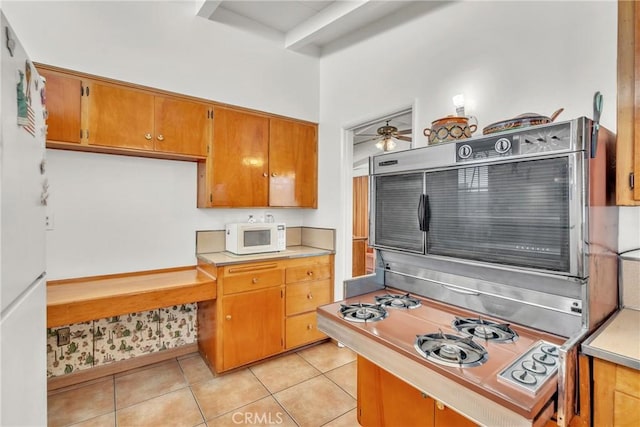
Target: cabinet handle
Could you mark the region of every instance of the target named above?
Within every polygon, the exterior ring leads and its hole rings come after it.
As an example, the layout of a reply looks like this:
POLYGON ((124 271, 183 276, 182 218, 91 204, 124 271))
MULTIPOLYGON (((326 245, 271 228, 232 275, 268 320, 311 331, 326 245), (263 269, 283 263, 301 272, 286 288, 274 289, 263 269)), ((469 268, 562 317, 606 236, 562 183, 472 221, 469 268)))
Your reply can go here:
POLYGON ((278 174, 274 172, 270 175, 273 177, 276 177, 277 175, 278 174))
POLYGON ((230 315, 226 315, 226 320, 231 320, 232 318, 232 316, 230 315))
POLYGON ((445 405, 441 402, 440 401, 436 401, 436 406, 438 410, 443 410, 445 409, 445 405))
POLYGON ((313 276, 313 272, 314 271, 310 270, 305 273, 309 276, 313 276))
POLYGON ((164 136, 161 134, 157 136, 157 138, 159 141, 163 141, 164 140, 164 136))
POLYGON ((256 277, 252 278, 252 284, 257 284, 258 282, 258 278, 254 278, 256 277))
POLYGON ((308 324, 307 327, 308 330, 312 330, 313 329, 313 325, 312 324, 308 324))
POLYGON ((150 140, 152 139, 152 135, 150 133, 146 133, 144 136, 146 140, 150 140))
POLYGON ((307 297, 309 300, 313 299, 313 296, 311 292, 309 292, 307 296, 307 297))

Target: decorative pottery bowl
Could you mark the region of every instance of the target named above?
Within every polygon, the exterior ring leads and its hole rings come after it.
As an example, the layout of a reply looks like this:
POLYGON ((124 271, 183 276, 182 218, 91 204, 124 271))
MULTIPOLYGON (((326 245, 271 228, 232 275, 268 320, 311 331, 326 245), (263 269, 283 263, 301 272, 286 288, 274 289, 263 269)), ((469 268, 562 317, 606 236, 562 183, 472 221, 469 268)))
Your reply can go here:
POLYGON ((425 128, 423 132, 425 136, 429 138, 429 144, 435 144, 455 140, 469 138, 476 131, 477 127, 476 123, 469 124, 470 119, 475 121, 475 118, 462 116, 448 116, 436 120, 431 123, 431 128, 425 128))

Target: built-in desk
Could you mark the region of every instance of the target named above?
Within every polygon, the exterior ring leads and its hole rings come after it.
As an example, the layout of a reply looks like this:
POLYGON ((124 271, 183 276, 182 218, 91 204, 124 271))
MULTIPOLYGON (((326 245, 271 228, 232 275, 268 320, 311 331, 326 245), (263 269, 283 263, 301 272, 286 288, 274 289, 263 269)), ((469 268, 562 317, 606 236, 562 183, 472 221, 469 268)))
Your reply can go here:
POLYGON ((53 281, 47 282, 47 327, 49 328, 97 319, 169 306, 215 299, 216 295, 215 279, 204 271, 196 267, 185 267, 176 269, 151 271, 53 281))

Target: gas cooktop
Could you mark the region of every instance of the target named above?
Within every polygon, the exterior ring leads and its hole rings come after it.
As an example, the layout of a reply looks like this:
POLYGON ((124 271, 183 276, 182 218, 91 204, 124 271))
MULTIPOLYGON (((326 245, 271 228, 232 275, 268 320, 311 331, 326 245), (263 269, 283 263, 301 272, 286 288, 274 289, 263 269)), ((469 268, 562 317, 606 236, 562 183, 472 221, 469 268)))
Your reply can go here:
MULTIPOLYGON (((384 291, 376 291, 318 308, 319 326, 332 336, 330 329, 337 327, 342 331, 336 339, 375 362, 376 356, 370 353, 375 347, 386 355, 379 360, 399 366, 398 371, 405 371, 406 361, 417 362, 418 369, 426 368, 448 379, 446 387, 460 387, 489 399, 529 420, 535 418, 547 405, 557 388, 558 347, 565 339, 517 325, 510 325, 500 320, 420 297, 388 288, 384 291)), ((421 372, 407 372, 399 377, 419 388, 421 372)), ((438 399, 438 385, 424 391, 438 399)))

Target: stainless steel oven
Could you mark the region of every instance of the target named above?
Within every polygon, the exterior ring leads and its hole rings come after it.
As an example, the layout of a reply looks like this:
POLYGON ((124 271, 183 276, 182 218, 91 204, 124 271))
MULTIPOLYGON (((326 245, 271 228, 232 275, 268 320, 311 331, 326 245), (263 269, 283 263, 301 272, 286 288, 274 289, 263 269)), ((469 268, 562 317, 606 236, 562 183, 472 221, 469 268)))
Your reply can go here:
POLYGON ((430 256, 503 266, 511 266, 576 277, 588 277, 587 265, 582 262, 586 244, 585 231, 587 180, 585 134, 588 130, 583 119, 494 136, 373 157, 371 161, 372 181, 370 240, 372 246, 382 249, 397 250, 430 256))
POLYGON ((477 423, 490 426, 542 426, 555 411, 556 423, 565 427, 578 412, 577 345, 617 307, 617 259, 618 211, 613 200, 615 184, 615 135, 602 127, 594 140, 593 122, 584 117, 568 121, 519 129, 401 152, 384 154, 370 158, 370 242, 376 249, 376 273, 344 282, 345 301, 318 308, 318 328, 387 371, 477 423), (528 357, 547 359, 542 353, 553 348, 554 370, 542 380, 544 389, 520 400, 519 382, 532 382, 527 372, 535 368, 528 357), (423 307, 400 311, 395 296, 376 322, 370 318, 371 311, 379 311, 380 292, 400 293, 419 301, 423 307), (500 336, 509 324, 520 338, 492 343, 487 337, 487 319, 497 322, 500 336), (478 366, 458 367, 467 346, 480 347, 478 366), (471 341, 455 325, 474 317, 482 325, 471 341), (445 359, 452 357, 459 363, 446 372, 430 354, 442 350, 445 359), (446 341, 432 348, 422 337, 446 341), (453 349, 453 340, 459 340, 463 347, 453 349), (504 351, 509 350, 510 357, 501 358, 504 351))

